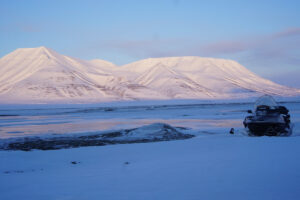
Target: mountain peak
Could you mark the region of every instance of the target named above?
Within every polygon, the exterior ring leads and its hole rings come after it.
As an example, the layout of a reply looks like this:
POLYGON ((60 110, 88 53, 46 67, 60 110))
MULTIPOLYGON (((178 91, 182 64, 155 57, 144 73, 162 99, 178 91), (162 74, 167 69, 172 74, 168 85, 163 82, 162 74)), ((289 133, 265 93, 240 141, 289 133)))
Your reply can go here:
POLYGON ((32 52, 41 51, 39 52, 46 51, 54 51, 49 48, 44 46, 40 46, 40 47, 25 48, 20 48, 16 49, 16 51, 27 52, 32 52))
POLYGON ((39 46, 41 47, 31 48, 20 48, 15 51, 19 53, 17 54, 25 53, 23 54, 39 55, 43 55, 41 54, 47 55, 49 56, 55 54, 59 54, 57 53, 53 50, 44 46, 39 46))
POLYGON ((53 50, 49 48, 42 46, 41 47, 31 48, 19 48, 12 52, 8 54, 1 58, 0 57, 0 61, 7 63, 8 61, 11 62, 14 60, 36 60, 34 61, 41 60, 48 60, 55 59, 59 57, 64 57, 53 50))
POLYGON ((50 54, 55 51, 51 49, 44 46, 41 46, 36 48, 35 49, 42 53, 49 54, 50 54))
POLYGON ((50 50, 50 48, 43 46, 38 46, 40 47, 26 48, 21 48, 19 49, 23 49, 36 50, 43 51, 50 50))

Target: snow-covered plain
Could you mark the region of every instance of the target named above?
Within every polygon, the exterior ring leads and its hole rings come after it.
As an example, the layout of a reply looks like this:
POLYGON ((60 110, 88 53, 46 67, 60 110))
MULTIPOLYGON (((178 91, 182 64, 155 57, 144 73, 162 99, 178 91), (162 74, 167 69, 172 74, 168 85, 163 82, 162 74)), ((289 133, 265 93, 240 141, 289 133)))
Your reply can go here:
POLYGON ((52 135, 92 134, 96 132, 138 127, 156 122, 168 123, 174 127, 187 127, 183 132, 197 135, 192 139, 150 143, 128 144, 76 148, 47 151, 35 150, 27 152, 21 151, 0 151, 0 189, 1 199, 113 199, 256 199, 287 199, 291 200, 300 198, 300 129, 300 102, 283 103, 291 112, 291 120, 295 124, 293 136, 287 137, 249 137, 244 135, 242 131, 242 119, 247 115, 246 110, 253 108, 253 104, 245 103, 210 104, 165 104, 159 103, 155 105, 107 105, 103 104, 77 105, 8 105, 0 107, 0 129, 1 141, 28 136, 48 137, 52 135), (231 127, 235 128, 236 134, 232 135, 228 133, 231 127))

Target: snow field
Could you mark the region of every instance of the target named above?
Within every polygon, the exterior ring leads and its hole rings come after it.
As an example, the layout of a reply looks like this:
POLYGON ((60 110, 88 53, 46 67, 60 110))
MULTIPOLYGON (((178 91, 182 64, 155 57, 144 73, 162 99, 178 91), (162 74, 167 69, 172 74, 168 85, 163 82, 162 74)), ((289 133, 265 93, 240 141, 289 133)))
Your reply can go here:
POLYGON ((34 151, 30 152, 12 151, 0 151, 1 164, 0 169, 0 191, 3 199, 106 199, 251 199, 298 199, 300 194, 299 186, 300 174, 299 167, 300 137, 275 138, 265 137, 246 137, 231 135, 215 135, 193 138, 188 140, 152 143, 80 148, 54 151, 34 151), (76 164, 71 164, 72 161, 81 162, 76 164))
MULTIPOLYGON (((59 108, 52 105, 48 106, 15 106, 2 108, 1 113, 20 116, 8 118, 3 117, 1 122, 0 133, 12 139, 27 136, 24 132, 17 133, 16 130, 28 129, 29 132, 44 125, 39 123, 45 123, 45 129, 39 133, 41 137, 54 127, 48 124, 59 116, 66 118, 74 125, 81 124, 93 120, 99 121, 120 120, 119 115, 124 117, 122 123, 137 127, 146 122, 160 121, 169 122, 172 126, 181 125, 191 129, 182 132, 196 134, 195 138, 164 142, 114 145, 45 151, 35 150, 27 152, 21 151, 0 151, 0 189, 1 199, 9 200, 20 199, 25 200, 80 199, 117 199, 150 199, 179 199, 214 199, 279 200, 283 199, 292 200, 299 200, 300 192, 300 144, 300 110, 299 103, 283 103, 291 112, 291 118, 295 126, 293 135, 289 137, 248 137, 242 134, 241 124, 247 109, 251 109, 253 104, 196 105, 172 105, 166 106, 116 107, 107 113, 103 107, 82 105, 59 108), (236 134, 232 135, 228 134, 230 126, 236 128, 236 134), (138 118, 140 124, 136 124, 138 118)), ((75 134, 73 129, 66 128, 66 133, 75 134)), ((122 128, 122 124, 118 124, 117 128, 122 128)), ((61 125, 57 121, 54 126, 61 125)))

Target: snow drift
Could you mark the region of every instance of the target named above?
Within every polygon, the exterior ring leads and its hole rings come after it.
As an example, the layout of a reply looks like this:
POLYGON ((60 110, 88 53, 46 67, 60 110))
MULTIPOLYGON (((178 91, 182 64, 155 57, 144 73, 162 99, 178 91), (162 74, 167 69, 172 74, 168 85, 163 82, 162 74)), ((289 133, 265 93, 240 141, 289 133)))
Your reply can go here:
POLYGON ((5 56, 0 59, 0 103, 32 103, 67 102, 97 102, 121 100, 154 99, 221 99, 244 98, 266 94, 282 96, 295 96, 300 95, 299 89, 285 87, 260 77, 256 75, 235 61, 221 59, 194 57, 182 57, 152 58, 139 61, 119 67, 109 62, 102 60, 85 61, 58 54, 57 52, 45 47, 29 48, 19 49, 5 56))
POLYGON ((34 137, 12 138, 5 140, 0 140, 0 150, 18 150, 29 151, 33 149, 48 150, 54 150, 66 148, 71 148, 91 146, 102 146, 116 144, 143 143, 165 141, 176 140, 189 139, 195 136, 191 134, 185 134, 178 131, 177 128, 173 127, 170 125, 162 123, 155 123, 153 124, 147 125, 132 129, 127 129, 116 131, 79 135, 81 134, 73 135, 58 136, 38 137, 34 137))

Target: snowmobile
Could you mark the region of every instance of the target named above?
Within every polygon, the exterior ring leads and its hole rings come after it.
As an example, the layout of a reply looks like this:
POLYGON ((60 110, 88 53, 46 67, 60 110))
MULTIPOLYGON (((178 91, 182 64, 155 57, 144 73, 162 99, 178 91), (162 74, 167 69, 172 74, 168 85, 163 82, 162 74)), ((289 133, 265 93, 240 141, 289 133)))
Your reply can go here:
POLYGON ((268 95, 264 95, 257 100, 254 106, 254 113, 252 110, 248 110, 248 113, 251 113, 251 115, 244 118, 243 124, 245 128, 250 136, 288 136, 292 134, 292 130, 289 111, 286 107, 278 105, 272 97, 268 95))

